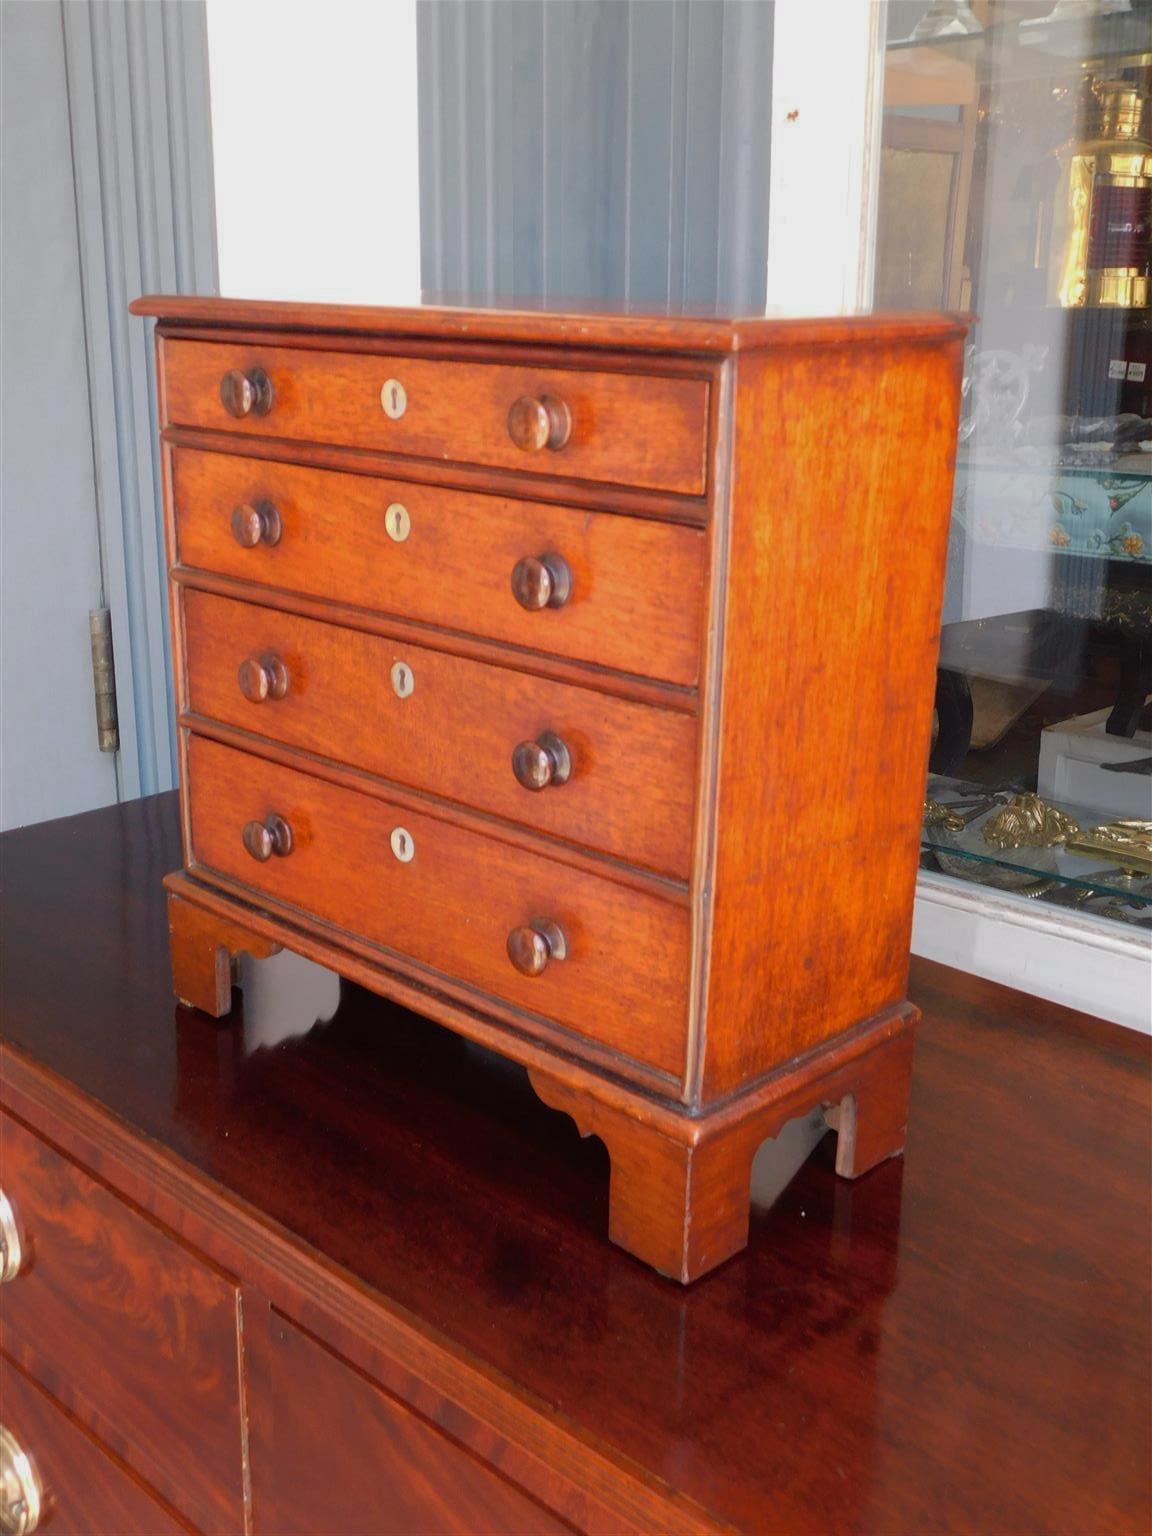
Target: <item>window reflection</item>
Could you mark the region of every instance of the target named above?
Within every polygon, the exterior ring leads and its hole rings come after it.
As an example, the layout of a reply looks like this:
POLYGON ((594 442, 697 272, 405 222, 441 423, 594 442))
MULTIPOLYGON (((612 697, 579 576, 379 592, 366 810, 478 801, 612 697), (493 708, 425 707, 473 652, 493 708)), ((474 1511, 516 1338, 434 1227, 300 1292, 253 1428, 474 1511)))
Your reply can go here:
POLYGON ((890 0, 878 213, 876 303, 883 308, 963 308, 973 312, 949 551, 923 863, 959 878, 1152 926, 1152 828, 1133 824, 1152 821, 1152 80, 1152 7, 1147 0, 935 0, 890 0), (1035 812, 1032 795, 1060 815, 1035 812))

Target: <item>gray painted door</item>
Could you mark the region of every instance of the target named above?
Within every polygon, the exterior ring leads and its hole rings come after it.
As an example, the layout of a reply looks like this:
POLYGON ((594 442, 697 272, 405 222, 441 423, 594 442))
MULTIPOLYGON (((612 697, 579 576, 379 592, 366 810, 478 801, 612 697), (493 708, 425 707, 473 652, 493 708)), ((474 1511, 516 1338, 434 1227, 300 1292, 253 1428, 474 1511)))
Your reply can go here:
POLYGON ((0 0, 3 118, 0 426, 3 454, 0 509, 0 827, 23 824, 170 787, 175 767, 152 342, 149 325, 128 315, 128 301, 142 292, 216 292, 217 275, 204 0, 0 0), (88 626, 90 608, 109 609, 115 648, 121 751, 111 756, 97 751, 88 626))
POLYGON ((765 303, 774 7, 765 0, 418 0, 418 40, 422 283, 426 299, 492 304, 538 301, 576 305, 592 300, 681 313, 728 306, 760 312, 765 303))
POLYGON ((76 212, 61 13, 57 6, 29 0, 7 0, 0 8, 0 59, 2 63, 2 161, 0 281, 0 455, 0 826, 19 825, 107 804, 117 796, 115 758, 98 751, 89 640, 89 610, 103 603, 76 212))

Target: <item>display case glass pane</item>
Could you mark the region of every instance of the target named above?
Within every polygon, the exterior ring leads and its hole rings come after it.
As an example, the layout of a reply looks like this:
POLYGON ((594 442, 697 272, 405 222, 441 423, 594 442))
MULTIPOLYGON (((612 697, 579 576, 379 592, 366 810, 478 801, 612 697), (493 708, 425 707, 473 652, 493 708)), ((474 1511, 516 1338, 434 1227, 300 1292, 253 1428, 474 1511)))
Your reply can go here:
POLYGON ((1143 0, 889 0, 877 225, 876 305, 892 309, 948 308, 972 313, 947 570, 923 856, 926 869, 1152 927, 1152 44, 1152 2, 1143 0))

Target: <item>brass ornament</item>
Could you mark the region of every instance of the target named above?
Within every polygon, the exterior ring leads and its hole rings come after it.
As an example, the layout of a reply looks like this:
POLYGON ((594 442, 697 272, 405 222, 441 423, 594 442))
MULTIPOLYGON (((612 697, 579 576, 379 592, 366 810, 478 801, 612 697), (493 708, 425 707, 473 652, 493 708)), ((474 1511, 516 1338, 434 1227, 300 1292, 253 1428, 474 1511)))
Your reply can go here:
POLYGON ((1069 816, 1031 792, 1017 795, 982 827, 982 835, 989 844, 1002 849, 1026 847, 1051 847, 1065 842, 1080 831, 1078 824, 1069 816))
POLYGON ((0 1424, 0 1529, 8 1536, 30 1536, 40 1526, 45 1507, 44 1491, 33 1462, 9 1429, 0 1424))
POLYGON ((1068 848, 1071 853, 1114 859, 1122 870, 1143 873, 1152 873, 1152 821, 1140 819, 1121 819, 1095 827, 1068 840, 1068 848))
POLYGON ((929 796, 925 796, 923 822, 927 829, 940 828, 949 831, 961 831, 965 822, 954 810, 929 796))
POLYGON ((24 1258, 20 1229, 11 1202, 5 1193, 0 1189, 0 1284, 11 1282, 20 1272, 24 1258))
POLYGON ((995 806, 1004 804, 1008 797, 1002 792, 984 792, 943 802, 936 800, 929 795, 925 797, 923 820, 925 831, 939 830, 951 833, 959 832, 984 815, 995 806))

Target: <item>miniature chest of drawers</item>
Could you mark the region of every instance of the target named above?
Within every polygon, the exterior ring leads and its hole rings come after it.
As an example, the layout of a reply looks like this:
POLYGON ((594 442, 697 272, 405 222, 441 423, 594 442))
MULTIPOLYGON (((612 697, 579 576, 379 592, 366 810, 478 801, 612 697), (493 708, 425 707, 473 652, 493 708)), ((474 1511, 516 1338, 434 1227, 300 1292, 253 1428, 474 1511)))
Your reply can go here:
POLYGON ((175 992, 211 1014, 228 1011, 234 956, 291 948, 524 1064, 540 1097, 604 1140, 611 1158, 609 1236, 668 1276, 691 1281, 746 1243, 752 1155, 788 1119, 822 1105, 839 1134, 838 1170, 851 1177, 903 1148, 914 1016, 905 989, 957 414, 962 324, 940 316, 811 321, 662 319, 430 309, 386 310, 156 297, 133 307, 157 318, 157 358, 179 727, 185 868, 168 879, 175 992))

